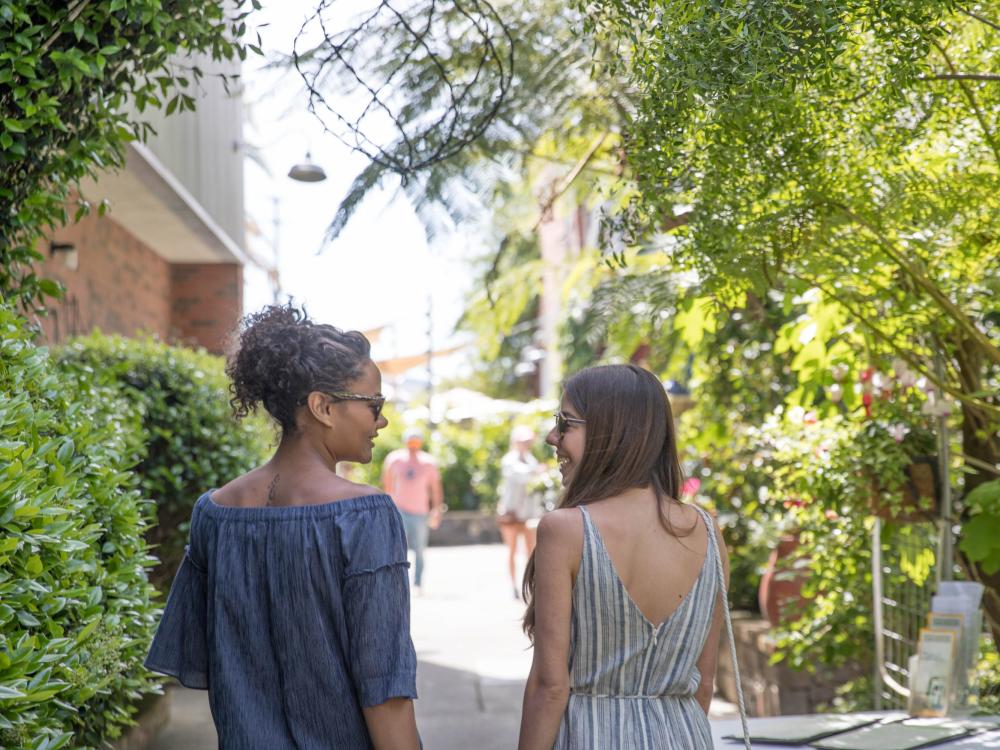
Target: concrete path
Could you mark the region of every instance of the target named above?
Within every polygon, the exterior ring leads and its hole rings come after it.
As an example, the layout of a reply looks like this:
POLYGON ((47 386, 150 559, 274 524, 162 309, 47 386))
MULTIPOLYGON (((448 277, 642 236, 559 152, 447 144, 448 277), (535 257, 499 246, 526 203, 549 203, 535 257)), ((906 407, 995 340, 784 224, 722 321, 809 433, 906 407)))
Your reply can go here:
MULTIPOLYGON (((514 599, 506 570, 506 552, 501 545, 429 548, 427 554, 423 591, 414 594, 412 601, 412 633, 419 661, 417 720, 427 750, 456 750, 463 747, 479 750, 509 750, 516 747, 523 687, 531 662, 531 653, 520 629, 521 603, 514 599)), ((205 692, 177 688, 172 691, 172 719, 152 746, 152 750, 216 750, 216 739, 205 692)), ((732 716, 732 707, 723 701, 713 704, 712 718, 732 716)))

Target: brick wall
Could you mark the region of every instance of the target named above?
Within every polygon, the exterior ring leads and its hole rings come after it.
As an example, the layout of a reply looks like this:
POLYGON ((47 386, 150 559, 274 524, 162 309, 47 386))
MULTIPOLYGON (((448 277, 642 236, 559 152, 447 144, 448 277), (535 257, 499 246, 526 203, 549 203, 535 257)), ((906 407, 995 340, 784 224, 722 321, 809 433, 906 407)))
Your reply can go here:
MULTIPOLYGON (((832 670, 818 666, 815 673, 792 669, 783 663, 771 664, 771 659, 775 652, 775 643, 770 622, 737 612, 733 612, 734 638, 747 711, 750 716, 768 716, 809 714, 828 709, 836 695, 837 688, 849 681, 870 673, 870 668, 855 664, 832 670)), ((728 701, 735 704, 737 700, 734 672, 728 639, 723 628, 720 644, 716 689, 728 701)))
POLYGON ((227 337, 237 324, 242 311, 242 297, 243 289, 242 266, 238 264, 176 264, 171 267, 172 295, 172 336, 185 344, 196 343, 215 353, 224 352, 227 337))
POLYGON ((73 336, 87 334, 96 328, 105 333, 129 336, 153 334, 166 341, 204 347, 213 353, 223 353, 227 335, 235 327, 242 312, 243 268, 238 264, 171 264, 110 218, 93 215, 54 232, 50 240, 44 240, 37 249, 46 257, 36 270, 42 276, 60 281, 67 289, 64 300, 49 301, 49 315, 41 320, 45 338, 52 343, 59 343, 73 336), (50 255, 50 242, 73 244, 79 264, 75 270, 66 266, 63 254, 50 255))
POLYGON ((145 332, 167 338, 170 331, 170 268, 167 262, 110 218, 92 215, 53 233, 51 241, 74 244, 78 258, 78 269, 72 270, 65 265, 60 254, 50 256, 50 242, 44 239, 37 249, 46 257, 38 271, 42 276, 60 281, 68 289, 64 300, 49 302, 50 312, 41 324, 49 342, 58 343, 74 335, 87 334, 97 327, 106 333, 117 333, 130 336, 145 332))

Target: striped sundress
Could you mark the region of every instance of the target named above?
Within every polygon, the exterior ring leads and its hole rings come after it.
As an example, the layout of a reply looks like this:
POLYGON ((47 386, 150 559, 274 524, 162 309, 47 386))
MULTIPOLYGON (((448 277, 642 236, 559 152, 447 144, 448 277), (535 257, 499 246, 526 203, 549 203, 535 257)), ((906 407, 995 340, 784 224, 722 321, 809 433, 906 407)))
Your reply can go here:
POLYGON ((627 592, 612 563, 600 535, 585 507, 581 506, 584 529, 583 554, 573 593, 570 658, 570 696, 554 749, 563 750, 712 750, 713 744, 707 716, 694 697, 701 680, 696 664, 705 643, 719 595, 717 570, 719 553, 712 523, 704 511, 696 507, 708 529, 708 544, 705 560, 694 585, 676 610, 657 627, 648 621, 627 592))

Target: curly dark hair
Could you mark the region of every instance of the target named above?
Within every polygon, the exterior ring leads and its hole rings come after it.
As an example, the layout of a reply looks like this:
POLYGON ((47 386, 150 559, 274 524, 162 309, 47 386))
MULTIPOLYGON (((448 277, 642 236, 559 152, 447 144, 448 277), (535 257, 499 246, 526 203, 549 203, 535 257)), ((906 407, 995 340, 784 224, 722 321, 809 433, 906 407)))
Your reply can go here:
POLYGON ((231 405, 237 418, 245 417, 261 405, 281 427, 285 435, 296 431, 295 412, 306 400, 310 392, 344 390, 347 383, 359 377, 370 356, 370 342, 358 331, 345 332, 331 325, 314 323, 305 312, 289 303, 284 305, 272 305, 243 318, 234 338, 234 347, 227 359, 226 372, 230 379, 231 405))

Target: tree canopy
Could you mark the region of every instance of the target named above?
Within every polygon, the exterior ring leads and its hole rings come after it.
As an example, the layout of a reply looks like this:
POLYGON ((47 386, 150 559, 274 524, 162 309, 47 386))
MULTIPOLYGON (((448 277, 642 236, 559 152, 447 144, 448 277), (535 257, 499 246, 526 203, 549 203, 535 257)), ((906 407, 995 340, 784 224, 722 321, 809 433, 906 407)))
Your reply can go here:
POLYGON ((462 221, 505 203, 518 188, 533 157, 573 166, 575 149, 553 149, 544 139, 558 133, 560 139, 589 141, 595 132, 617 131, 629 106, 620 81, 609 80, 593 69, 589 37, 580 34, 582 14, 566 3, 549 0, 539 3, 511 2, 463 4, 418 0, 401 10, 386 11, 387 3, 340 28, 323 23, 325 2, 303 27, 295 54, 280 62, 301 72, 312 107, 330 132, 369 156, 371 162, 355 179, 332 219, 328 237, 336 238, 367 193, 386 179, 400 178, 403 189, 431 235, 450 221, 462 221))
MULTIPOLYGON (((606 0, 587 4, 589 30, 622 52, 600 63, 625 73, 638 93, 636 113, 626 132, 625 152, 635 191, 615 222, 634 236, 653 239, 677 269, 692 270, 723 309, 744 307, 749 295, 821 293, 823 318, 794 349, 801 349, 798 400, 806 406, 821 401, 839 352, 854 351, 861 360, 892 354, 934 385, 937 395, 959 403, 965 493, 992 480, 1000 460, 1000 306, 1000 205, 1000 74, 996 63, 1000 26, 985 4, 908 0, 880 3, 820 0, 791 4, 765 1, 665 3, 606 0)), ((1000 623, 999 581, 993 544, 962 544, 962 559, 970 575, 988 583, 987 610, 994 624, 1000 623)), ((1000 492, 974 494, 964 508, 967 532, 981 533, 1000 524, 1000 492)))

